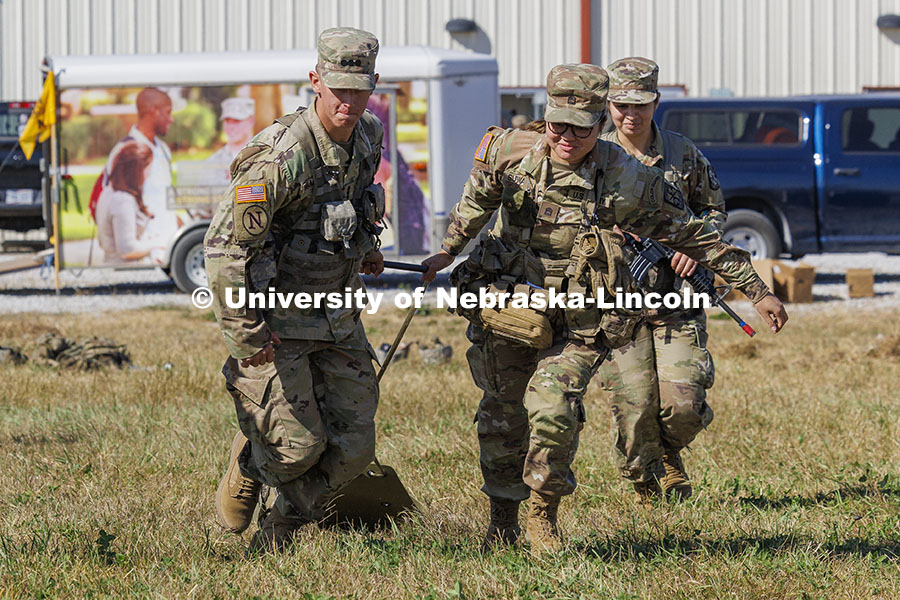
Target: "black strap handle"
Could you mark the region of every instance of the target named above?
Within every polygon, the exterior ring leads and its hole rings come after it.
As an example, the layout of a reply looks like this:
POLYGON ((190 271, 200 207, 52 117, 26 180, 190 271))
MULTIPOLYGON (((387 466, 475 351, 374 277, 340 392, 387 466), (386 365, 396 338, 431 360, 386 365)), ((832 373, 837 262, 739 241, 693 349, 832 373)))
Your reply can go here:
POLYGON ((392 261, 384 261, 384 269, 393 269, 400 270, 423 273, 427 272, 428 268, 420 264, 392 261))

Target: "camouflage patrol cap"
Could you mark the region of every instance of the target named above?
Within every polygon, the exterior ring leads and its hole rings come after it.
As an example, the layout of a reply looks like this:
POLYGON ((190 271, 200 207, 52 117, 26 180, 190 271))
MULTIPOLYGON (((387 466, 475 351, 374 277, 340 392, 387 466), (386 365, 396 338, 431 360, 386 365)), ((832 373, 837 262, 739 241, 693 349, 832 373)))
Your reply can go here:
POLYGON ((598 66, 589 64, 566 64, 555 66, 548 75, 546 88, 548 96, 544 117, 545 121, 568 123, 583 127, 592 127, 602 118, 605 108, 609 80, 606 72, 598 66))
POLYGON ((658 65, 650 59, 639 57, 628 57, 616 61, 607 67, 610 80, 608 99, 612 102, 626 104, 647 104, 655 101, 658 96, 658 65))
POLYGON ((375 62, 380 45, 373 34, 362 30, 346 27, 326 29, 320 33, 317 43, 318 57, 317 68, 325 85, 330 88, 373 90, 375 86, 375 62))

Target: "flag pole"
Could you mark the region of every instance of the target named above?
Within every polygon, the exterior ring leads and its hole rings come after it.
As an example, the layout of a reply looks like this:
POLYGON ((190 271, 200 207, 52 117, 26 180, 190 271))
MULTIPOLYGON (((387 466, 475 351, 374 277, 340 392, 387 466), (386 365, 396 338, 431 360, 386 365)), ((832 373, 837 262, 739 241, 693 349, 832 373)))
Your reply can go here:
POLYGON ((53 230, 52 235, 54 251, 54 263, 55 285, 56 294, 60 295, 60 262, 61 258, 60 247, 61 240, 59 228, 59 217, 60 201, 59 178, 58 156, 57 143, 57 125, 55 119, 51 126, 51 165, 50 169, 51 179, 51 198, 52 228, 53 230))
POLYGON ((48 170, 50 181, 51 205, 51 225, 52 229, 50 239, 54 247, 54 265, 56 294, 60 294, 60 285, 59 276, 61 255, 59 223, 60 199, 57 130, 57 108, 55 78, 52 68, 47 67, 43 70, 46 74, 40 97, 19 136, 19 144, 26 159, 30 159, 37 143, 45 142, 49 135, 51 142, 51 158, 48 170))

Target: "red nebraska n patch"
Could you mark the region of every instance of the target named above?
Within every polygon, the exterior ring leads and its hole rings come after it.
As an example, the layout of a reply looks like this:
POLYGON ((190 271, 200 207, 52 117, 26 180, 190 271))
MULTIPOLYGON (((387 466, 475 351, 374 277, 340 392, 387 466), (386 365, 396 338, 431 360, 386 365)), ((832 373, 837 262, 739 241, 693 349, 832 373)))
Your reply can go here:
POLYGON ((474 156, 475 161, 487 162, 487 155, 495 136, 494 134, 489 132, 484 135, 474 156))

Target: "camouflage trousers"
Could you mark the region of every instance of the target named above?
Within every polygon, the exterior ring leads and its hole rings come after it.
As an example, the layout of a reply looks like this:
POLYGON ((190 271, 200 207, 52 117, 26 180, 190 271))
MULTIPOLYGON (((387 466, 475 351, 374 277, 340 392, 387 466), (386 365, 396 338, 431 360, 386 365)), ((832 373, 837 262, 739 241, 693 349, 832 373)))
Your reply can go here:
POLYGON ((608 392, 615 435, 615 454, 622 476, 630 481, 648 481, 662 474, 661 456, 668 451, 678 451, 685 447, 712 421, 713 412, 706 401, 706 391, 714 383, 714 365, 706 346, 706 314, 700 311, 646 318, 636 327, 634 341, 611 352, 599 371, 601 386, 608 392))
POLYGON ((374 354, 367 342, 363 328, 360 324, 355 332, 340 342, 285 340, 275 348, 275 361, 258 367, 241 367, 238 360, 230 357, 223 368, 227 388, 234 400, 240 428, 251 443, 240 458, 240 466, 245 475, 277 489, 276 505, 284 516, 295 516, 302 522, 320 518, 324 507, 339 489, 363 471, 375 457, 375 433, 374 418, 378 401, 378 388, 372 361, 374 354))
POLYGON ((483 491, 490 497, 515 500, 526 500, 532 489, 545 495, 557 497, 572 493, 577 485, 572 465, 585 419, 583 397, 588 384, 607 352, 607 348, 564 339, 545 350, 539 351, 496 336, 470 324, 466 334, 472 344, 466 354, 474 382, 484 392, 476 416, 481 468, 484 480, 483 491))

